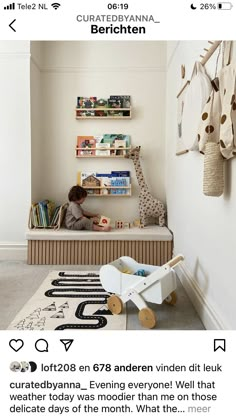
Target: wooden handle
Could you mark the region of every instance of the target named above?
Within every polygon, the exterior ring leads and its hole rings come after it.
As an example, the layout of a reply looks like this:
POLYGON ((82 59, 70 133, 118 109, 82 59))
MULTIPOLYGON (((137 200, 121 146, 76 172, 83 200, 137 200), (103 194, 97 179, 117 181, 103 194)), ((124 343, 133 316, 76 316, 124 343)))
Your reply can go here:
POLYGON ((167 262, 165 265, 168 265, 169 267, 173 267, 177 265, 180 262, 184 260, 184 259, 183 255, 177 255, 177 256, 167 262))

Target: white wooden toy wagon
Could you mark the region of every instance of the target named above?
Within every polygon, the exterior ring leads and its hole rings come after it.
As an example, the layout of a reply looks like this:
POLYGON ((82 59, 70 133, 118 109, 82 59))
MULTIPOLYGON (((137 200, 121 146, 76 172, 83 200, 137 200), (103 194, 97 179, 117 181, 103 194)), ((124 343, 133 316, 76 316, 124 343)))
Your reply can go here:
POLYGON ((153 310, 148 307, 146 302, 161 304, 163 301, 168 304, 173 305, 176 303, 176 274, 173 268, 179 264, 185 258, 181 255, 178 255, 162 266, 155 266, 137 263, 132 257, 124 256, 112 262, 101 267, 100 272, 100 280, 105 290, 114 294, 107 299, 108 307, 112 313, 117 314, 121 313, 123 308, 123 304, 130 300, 139 308, 139 320, 142 326, 149 328, 153 328, 156 324, 156 318, 153 310))

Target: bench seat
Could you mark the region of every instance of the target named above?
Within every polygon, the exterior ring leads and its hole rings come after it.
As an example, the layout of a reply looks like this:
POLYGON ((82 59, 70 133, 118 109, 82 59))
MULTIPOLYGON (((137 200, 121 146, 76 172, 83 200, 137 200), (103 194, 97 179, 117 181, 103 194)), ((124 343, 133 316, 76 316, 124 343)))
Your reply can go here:
POLYGON ((172 234, 167 227, 153 226, 148 226, 142 229, 136 227, 129 229, 114 229, 110 232, 80 231, 75 231, 64 229, 55 230, 49 229, 29 229, 26 233, 26 238, 28 242, 28 264, 36 264, 97 265, 107 264, 107 263, 125 255, 129 256, 141 263, 155 265, 162 265, 172 257, 173 241, 172 234))

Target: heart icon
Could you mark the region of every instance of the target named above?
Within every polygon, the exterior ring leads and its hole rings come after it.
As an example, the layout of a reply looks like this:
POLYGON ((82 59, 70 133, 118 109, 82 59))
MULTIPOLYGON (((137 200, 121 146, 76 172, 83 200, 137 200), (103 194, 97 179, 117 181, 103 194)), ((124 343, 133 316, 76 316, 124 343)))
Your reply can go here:
POLYGON ((9 346, 16 352, 18 352, 24 345, 24 344, 23 340, 19 339, 18 340, 12 339, 11 341, 10 339, 9 346))

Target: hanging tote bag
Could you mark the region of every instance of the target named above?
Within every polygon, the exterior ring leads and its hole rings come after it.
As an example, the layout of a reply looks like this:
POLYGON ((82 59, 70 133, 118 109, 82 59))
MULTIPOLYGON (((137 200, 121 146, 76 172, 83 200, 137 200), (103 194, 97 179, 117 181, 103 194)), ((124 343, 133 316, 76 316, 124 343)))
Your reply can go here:
POLYGON ((224 160, 221 154, 219 144, 212 142, 208 142, 205 146, 204 162, 203 185, 203 191, 204 195, 217 197, 222 195, 224 190, 224 160))
POLYGON ((206 104, 202 113, 200 126, 198 131, 199 149, 202 154, 204 154, 203 188, 203 193, 208 196, 221 196, 224 190, 224 160, 221 154, 219 141, 220 129, 220 121, 221 109, 220 94, 214 90, 213 91, 206 104))
POLYGON ((198 138, 198 145, 199 151, 203 154, 205 154, 205 148, 207 143, 210 142, 218 143, 219 145, 220 129, 221 107, 220 92, 213 89, 205 105, 201 115, 200 122, 198 129, 197 140, 198 138))
POLYGON ((232 41, 225 41, 224 43, 223 66, 221 70, 219 75, 220 89, 220 94, 222 106, 221 112, 220 125, 220 148, 223 158, 229 159, 236 155, 236 145, 235 141, 236 127, 236 67, 234 63, 230 63, 230 58, 232 41))
POLYGON ((204 67, 200 62, 196 62, 193 71, 190 83, 186 93, 182 118, 182 139, 187 151, 188 150, 198 150, 198 145, 197 132, 202 111, 205 104, 210 95, 212 88, 210 80, 208 76, 204 67))
MULTIPOLYGON (((200 153, 204 154, 203 186, 203 193, 208 196, 221 196, 224 190, 224 160, 220 151, 220 129, 221 107, 221 99, 219 89, 216 82, 219 78, 215 78, 213 82, 214 89, 212 91, 203 109, 198 130, 198 144, 200 153)), ((217 68, 220 51, 217 60, 215 77, 217 74, 217 68)))

